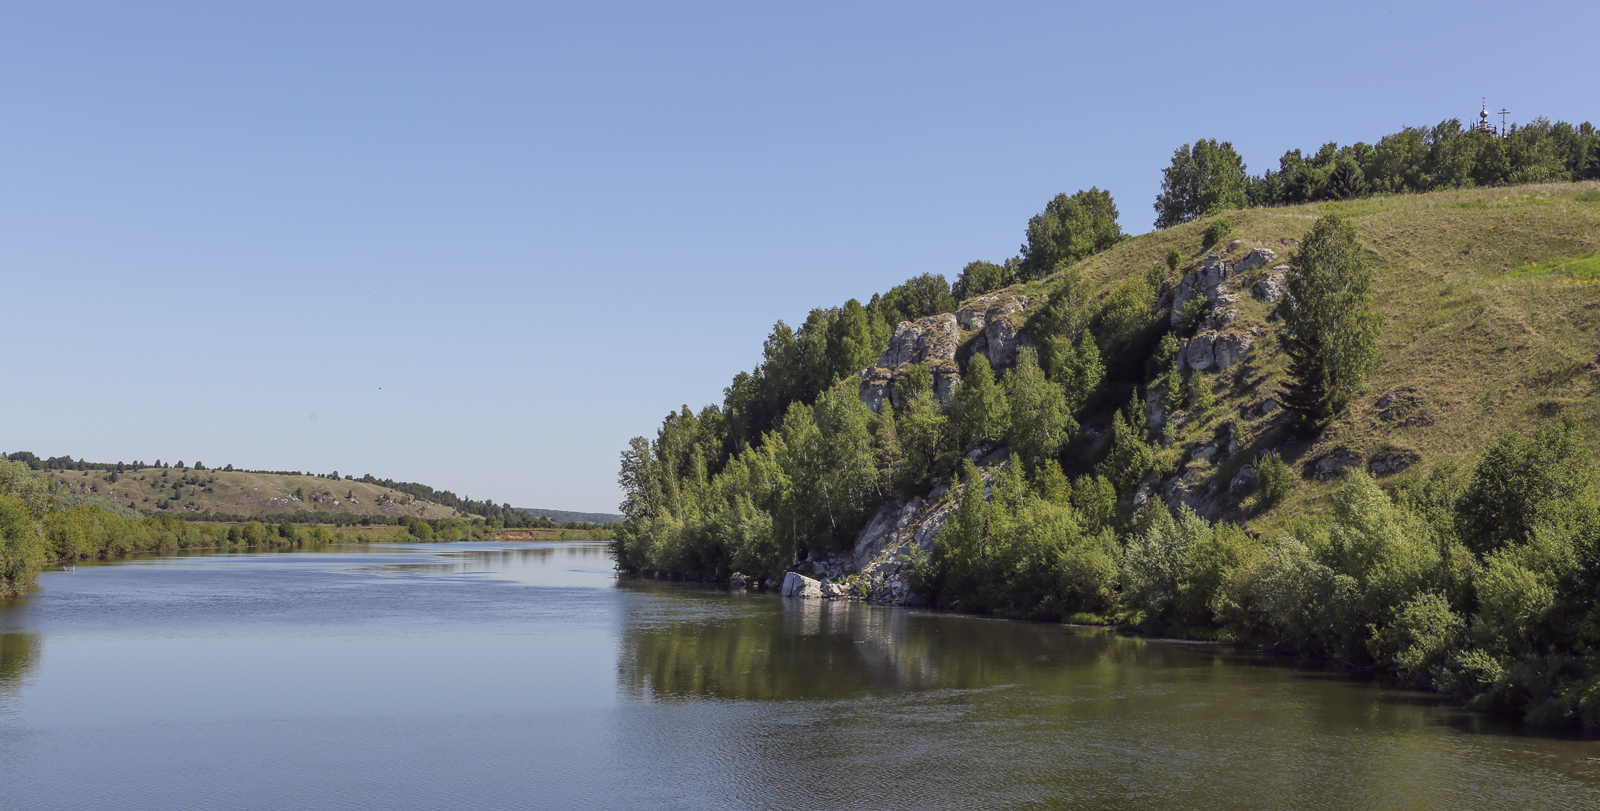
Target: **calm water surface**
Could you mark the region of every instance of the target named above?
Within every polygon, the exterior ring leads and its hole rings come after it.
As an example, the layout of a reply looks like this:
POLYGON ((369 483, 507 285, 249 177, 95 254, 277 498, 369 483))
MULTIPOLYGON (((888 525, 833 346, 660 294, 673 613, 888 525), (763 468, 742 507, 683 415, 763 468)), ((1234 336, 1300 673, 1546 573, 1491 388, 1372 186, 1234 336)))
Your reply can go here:
POLYGON ((827 605, 615 579, 602 544, 453 544, 330 547, 326 551, 147 558, 47 574, 27 597, 0 603, 0 809, 872 808, 1275 809, 1600 809, 1600 746, 1591 741, 1535 736, 1439 705, 1428 697, 1204 646, 1123 638, 1105 633, 854 605, 827 605))

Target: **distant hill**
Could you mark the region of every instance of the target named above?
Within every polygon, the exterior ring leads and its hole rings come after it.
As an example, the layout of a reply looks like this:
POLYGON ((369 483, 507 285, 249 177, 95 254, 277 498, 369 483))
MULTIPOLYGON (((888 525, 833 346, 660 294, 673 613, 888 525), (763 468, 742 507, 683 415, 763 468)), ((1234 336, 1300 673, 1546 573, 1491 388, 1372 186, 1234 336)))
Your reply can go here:
POLYGON ((324 517, 315 520, 336 521, 338 516, 441 519, 466 517, 457 510, 391 488, 360 481, 301 474, 144 467, 116 470, 45 470, 64 495, 97 497, 143 513, 201 516, 286 517, 301 513, 324 517))
POLYGON ((557 522, 562 523, 577 521, 605 524, 623 521, 625 516, 617 514, 581 512, 536 508, 514 507, 516 511, 533 515, 547 517, 557 522))

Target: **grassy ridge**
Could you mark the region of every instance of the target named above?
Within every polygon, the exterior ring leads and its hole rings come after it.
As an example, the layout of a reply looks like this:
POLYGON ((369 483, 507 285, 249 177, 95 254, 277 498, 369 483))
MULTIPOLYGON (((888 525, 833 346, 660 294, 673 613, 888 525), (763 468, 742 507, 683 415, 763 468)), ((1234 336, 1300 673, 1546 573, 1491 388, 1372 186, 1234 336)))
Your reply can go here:
MULTIPOLYGON (((1201 471, 1212 477, 1230 476, 1259 449, 1282 446, 1305 485, 1277 509, 1252 521, 1268 530, 1283 516, 1323 510, 1334 483, 1316 481, 1305 464, 1338 447, 1367 460, 1394 451, 1420 460, 1402 476, 1414 476, 1437 463, 1471 464, 1503 429, 1529 430, 1542 417, 1572 409, 1591 430, 1600 422, 1600 283, 1600 184, 1591 182, 1451 191, 1229 212, 1235 243, 1217 249, 1237 260, 1254 247, 1272 248, 1283 262, 1316 218, 1333 212, 1351 221, 1375 264, 1374 303, 1381 320, 1379 365, 1369 379, 1369 394, 1313 441, 1296 441, 1275 434, 1274 422, 1257 410, 1285 381, 1285 360, 1274 345, 1270 306, 1243 292, 1234 329, 1258 328, 1262 333, 1246 362, 1212 376, 1218 404, 1211 418, 1181 426, 1164 453, 1174 465, 1188 444, 1211 435, 1230 421, 1244 450, 1223 467, 1201 471), (1401 394, 1388 409, 1377 408, 1378 399, 1394 391, 1401 394)), ((1168 250, 1178 249, 1189 263, 1203 258, 1202 233, 1214 217, 1130 239, 1079 264, 1078 271, 1098 284, 1102 297, 1124 279, 1162 263, 1168 250)))
POLYGON ((46 473, 65 494, 97 496, 115 504, 144 512, 164 514, 203 513, 244 517, 277 516, 302 512, 361 517, 416 517, 430 520, 468 517, 453 509, 418 499, 393 489, 357 481, 303 475, 167 468, 140 468, 118 474, 97 470, 51 470, 46 473))

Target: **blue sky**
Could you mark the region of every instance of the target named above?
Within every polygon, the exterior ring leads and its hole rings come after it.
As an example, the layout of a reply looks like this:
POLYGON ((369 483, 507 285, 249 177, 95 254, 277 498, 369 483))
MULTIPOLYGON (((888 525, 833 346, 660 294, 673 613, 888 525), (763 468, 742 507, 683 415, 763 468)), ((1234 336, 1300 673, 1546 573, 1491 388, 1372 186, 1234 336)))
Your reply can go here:
POLYGON ((1233 141, 1253 171, 1274 166, 1283 150, 1359 140, 1476 112, 1481 95, 1517 119, 1600 120, 1594 49, 1578 42, 1600 27, 1600 3, 1406 4, 742 3, 35 3, 0 3, 0 271, 11 384, 0 399, 0 448, 105 460, 160 459, 394 477, 524 506, 613 511, 617 454, 631 435, 652 434, 666 411, 715 401, 735 373, 753 366, 773 321, 801 322, 809 309, 869 296, 923 271, 954 276, 967 261, 1014 255, 1026 220, 1056 193, 1098 186, 1114 193, 1125 231, 1149 231, 1161 171, 1178 145, 1206 136, 1233 141))

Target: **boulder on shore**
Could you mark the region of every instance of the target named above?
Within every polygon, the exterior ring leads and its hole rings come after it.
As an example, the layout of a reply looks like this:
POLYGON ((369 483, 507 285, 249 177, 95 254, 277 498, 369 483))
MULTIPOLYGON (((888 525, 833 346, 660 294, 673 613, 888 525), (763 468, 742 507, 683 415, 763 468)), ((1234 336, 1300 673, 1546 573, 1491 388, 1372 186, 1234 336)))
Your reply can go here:
POLYGON ((822 587, 818 580, 791 571, 786 573, 782 587, 782 596, 787 597, 792 597, 804 599, 821 599, 823 595, 822 587))

